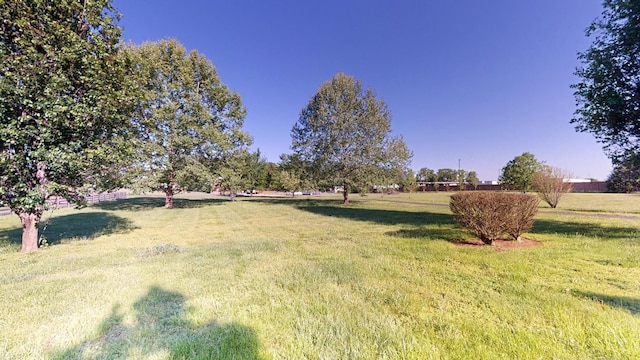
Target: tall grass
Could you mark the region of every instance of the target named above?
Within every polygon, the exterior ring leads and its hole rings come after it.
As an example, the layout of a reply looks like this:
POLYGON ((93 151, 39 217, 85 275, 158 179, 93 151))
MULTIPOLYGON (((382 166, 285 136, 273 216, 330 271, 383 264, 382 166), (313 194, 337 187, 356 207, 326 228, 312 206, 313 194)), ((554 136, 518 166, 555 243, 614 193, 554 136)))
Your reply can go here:
POLYGON ((459 247, 455 241, 469 236, 453 223, 446 207, 379 202, 372 195, 347 207, 332 199, 245 199, 232 203, 222 198, 177 198, 176 209, 164 210, 160 198, 134 198, 84 209, 56 211, 46 234, 51 245, 27 256, 18 254, 19 223, 12 217, 0 218, 0 358, 14 359, 33 358, 71 359, 92 358, 174 359, 189 358, 299 359, 304 358, 493 359, 497 358, 544 359, 604 358, 611 359, 640 358, 640 242, 637 223, 626 220, 540 215, 529 237, 540 239, 540 246, 499 252, 487 247, 459 247))

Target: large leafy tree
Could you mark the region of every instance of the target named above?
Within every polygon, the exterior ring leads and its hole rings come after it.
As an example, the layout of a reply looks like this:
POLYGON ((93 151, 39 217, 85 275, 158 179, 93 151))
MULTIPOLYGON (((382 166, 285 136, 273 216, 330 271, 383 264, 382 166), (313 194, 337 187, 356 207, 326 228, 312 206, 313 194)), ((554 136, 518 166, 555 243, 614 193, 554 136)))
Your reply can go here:
POLYGON ((138 140, 139 158, 134 171, 134 185, 137 190, 150 191, 161 191, 165 193, 165 208, 173 207, 173 196, 185 188, 199 188, 213 181, 216 171, 211 165, 225 163, 215 160, 237 153, 233 150, 246 146, 252 140, 242 129, 245 113, 240 96, 222 83, 212 63, 195 50, 189 52, 175 39, 147 43, 129 48, 137 64, 137 82, 146 92, 132 120, 140 135, 138 140))
POLYGON ((322 84, 306 106, 302 110, 298 121, 292 129, 292 150, 304 162, 311 164, 311 172, 318 181, 323 181, 343 186, 344 204, 349 203, 349 191, 354 187, 363 187, 385 179, 380 179, 381 175, 385 177, 397 173, 394 169, 405 169, 412 155, 401 137, 392 137, 390 125, 391 114, 383 99, 377 99, 375 92, 370 88, 364 89, 360 81, 349 75, 339 73, 330 80, 322 84))
POLYGON ((542 163, 537 160, 533 154, 526 152, 509 161, 502 170, 499 180, 505 186, 524 192, 528 191, 532 188, 534 174, 541 169, 542 163))
POLYGON ((583 65, 575 73, 581 81, 574 85, 577 109, 571 122, 576 125, 578 131, 593 133, 598 140, 604 144, 605 150, 615 164, 623 162, 628 158, 637 158, 633 154, 640 154, 640 1, 632 0, 603 0, 604 10, 600 18, 596 19, 586 31, 587 36, 594 38, 591 46, 584 52, 578 55, 583 65))
MULTIPOLYGON (((81 190, 87 179, 93 178, 95 184, 101 184, 92 173, 103 169, 102 162, 108 158, 105 150, 114 140, 125 134, 132 89, 128 76, 127 59, 121 51, 120 41, 121 29, 117 26, 118 14, 109 0, 46 1, 3 0, 0 4, 0 154, 0 197, 20 218, 23 227, 21 252, 38 249, 38 226, 48 198, 52 196, 61 196, 76 202, 82 201, 81 190)), ((118 148, 114 146, 110 152, 115 155, 118 148)))

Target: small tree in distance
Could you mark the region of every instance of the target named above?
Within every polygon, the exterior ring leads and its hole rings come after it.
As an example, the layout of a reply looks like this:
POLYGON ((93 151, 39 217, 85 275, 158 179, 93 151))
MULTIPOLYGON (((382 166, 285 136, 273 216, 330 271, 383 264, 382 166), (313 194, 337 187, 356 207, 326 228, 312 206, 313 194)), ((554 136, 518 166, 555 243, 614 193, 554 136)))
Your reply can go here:
POLYGON ((477 189, 478 183, 479 183, 479 179, 477 175, 476 171, 468 171, 470 172, 466 173, 465 182, 469 183, 474 187, 472 188, 477 189))
POLYGON ((541 169, 541 163, 537 160, 533 154, 526 152, 521 155, 517 156, 506 164, 506 165, 502 170, 499 180, 503 185, 525 193, 531 189, 534 174, 541 169))
POLYGON ((540 170, 533 175, 532 186, 534 190, 538 192, 539 196, 552 208, 556 208, 561 197, 572 191, 572 184, 566 180, 570 178, 570 174, 566 171, 559 168, 546 165, 543 165, 540 170))

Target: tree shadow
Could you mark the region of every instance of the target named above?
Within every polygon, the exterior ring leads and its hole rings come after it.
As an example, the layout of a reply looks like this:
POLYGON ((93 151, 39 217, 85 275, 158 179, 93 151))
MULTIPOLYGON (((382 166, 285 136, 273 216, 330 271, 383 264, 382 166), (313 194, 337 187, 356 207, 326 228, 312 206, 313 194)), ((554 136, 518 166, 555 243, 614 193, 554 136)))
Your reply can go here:
POLYGON ((417 212, 379 209, 366 209, 341 206, 332 206, 324 204, 321 205, 315 204, 308 205, 304 203, 298 206, 299 209, 324 216, 330 216, 388 225, 407 225, 411 227, 392 231, 385 232, 386 236, 412 239, 435 240, 444 240, 450 242, 458 242, 467 236, 463 229, 459 228, 453 219, 451 215, 447 214, 422 211, 417 212))
MULTIPOLYGON (((127 233, 137 228, 133 224, 130 220, 105 212, 79 212, 77 213, 61 216, 53 217, 49 220, 44 215, 41 221, 39 235, 44 237, 49 245, 59 244, 62 240, 69 239, 77 239, 90 240, 103 235, 119 233, 127 233), (46 224, 46 230, 42 230, 46 224)), ((0 244, 21 243, 22 232, 22 228, 17 228, 13 229, 0 231, 0 244)))
POLYGON ((575 290, 571 292, 577 295, 588 299, 594 301, 613 307, 621 308, 629 311, 632 315, 636 316, 640 316, 640 298, 636 298, 621 296, 614 296, 589 292, 577 291, 575 290))
POLYGON ((183 295, 154 286, 133 305, 134 320, 127 322, 119 304, 113 307, 110 315, 106 317, 99 327, 96 336, 85 340, 73 347, 56 351, 50 354, 49 358, 58 360, 65 359, 95 358, 118 359, 147 357, 162 354, 172 359, 260 359, 259 344, 255 331, 249 327, 235 323, 222 324, 212 321, 196 328, 186 317, 185 299, 183 295))
POLYGON ((451 215, 439 213, 434 213, 423 211, 418 212, 378 209, 366 209, 343 206, 335 206, 308 204, 303 204, 298 206, 299 209, 319 215, 337 217, 375 223, 393 225, 400 224, 417 226, 427 224, 450 225, 454 224, 451 215))
MULTIPOLYGON (((112 211, 122 210, 123 211, 141 211, 164 207, 165 201, 164 197, 136 197, 134 198, 121 199, 111 202, 103 202, 92 205, 93 208, 98 208, 103 210, 112 211)), ((174 198, 173 206, 180 209, 204 207, 213 204, 230 201, 223 199, 190 199, 174 198)))
POLYGON ((578 222, 541 219, 536 219, 531 232, 542 234, 557 234, 570 236, 580 235, 608 240, 626 238, 633 238, 638 239, 640 236, 640 229, 631 227, 621 227, 603 226, 596 223, 578 222))

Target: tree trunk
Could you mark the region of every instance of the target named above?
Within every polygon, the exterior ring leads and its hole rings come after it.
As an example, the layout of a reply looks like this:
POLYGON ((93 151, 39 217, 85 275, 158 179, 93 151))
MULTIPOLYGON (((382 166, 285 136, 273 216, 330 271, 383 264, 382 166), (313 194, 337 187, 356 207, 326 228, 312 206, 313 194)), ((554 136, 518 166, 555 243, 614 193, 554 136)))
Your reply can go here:
POLYGON ((344 198, 343 204, 347 205, 348 203, 349 205, 349 201, 348 197, 349 193, 349 188, 347 184, 345 183, 343 186, 343 200, 344 198))
POLYGON ((36 251, 38 250, 38 228, 41 216, 38 214, 22 212, 18 214, 21 220, 23 230, 22 235, 22 244, 20 252, 25 253, 25 252, 36 251))
POLYGON ((166 196, 165 199, 165 203, 164 207, 167 208, 172 208, 173 206, 173 195, 174 197, 173 189, 170 187, 168 187, 165 191, 166 196))

